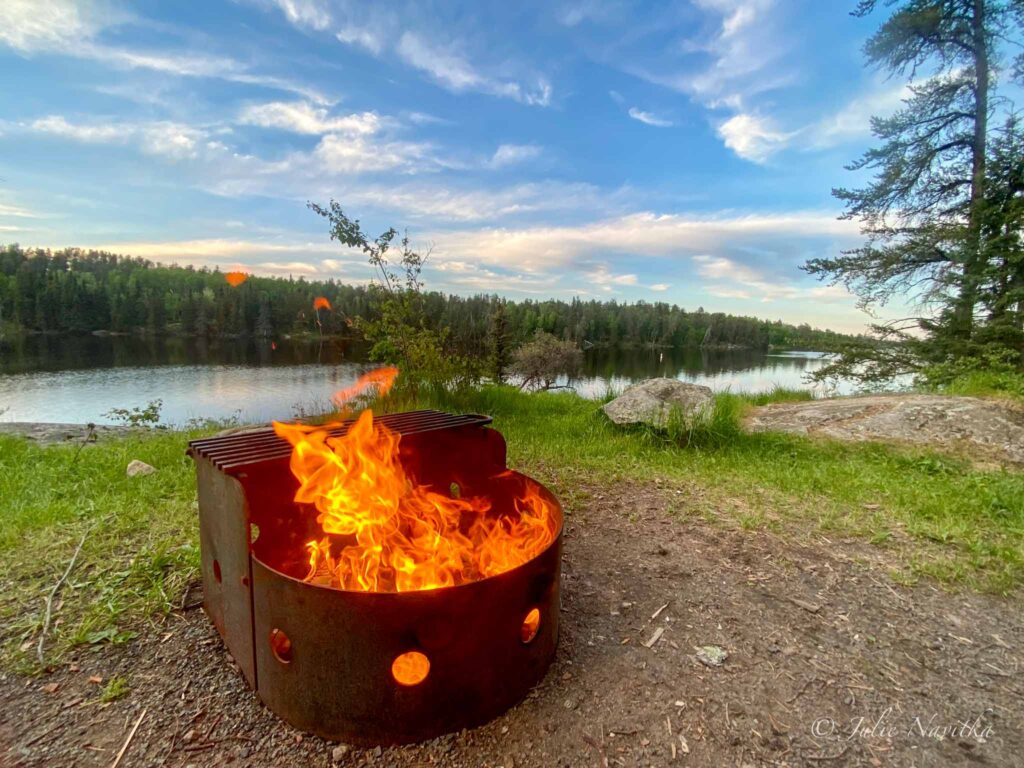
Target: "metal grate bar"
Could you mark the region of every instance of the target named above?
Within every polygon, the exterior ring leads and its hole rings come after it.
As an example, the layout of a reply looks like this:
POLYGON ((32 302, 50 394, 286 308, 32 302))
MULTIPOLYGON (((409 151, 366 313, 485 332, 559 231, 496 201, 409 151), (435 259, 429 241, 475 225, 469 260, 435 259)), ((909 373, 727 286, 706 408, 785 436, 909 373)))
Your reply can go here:
MULTIPOLYGON (((243 433, 196 440, 189 443, 189 455, 207 458, 221 471, 236 472, 253 465, 289 457, 292 449, 289 443, 275 434, 272 427, 243 433)), ((477 414, 454 415, 434 410, 421 410, 374 417, 375 421, 402 435, 420 434, 424 432, 470 426, 481 426, 491 423, 491 417, 477 414)), ((356 419, 349 419, 327 430, 333 438, 346 434, 356 419)))

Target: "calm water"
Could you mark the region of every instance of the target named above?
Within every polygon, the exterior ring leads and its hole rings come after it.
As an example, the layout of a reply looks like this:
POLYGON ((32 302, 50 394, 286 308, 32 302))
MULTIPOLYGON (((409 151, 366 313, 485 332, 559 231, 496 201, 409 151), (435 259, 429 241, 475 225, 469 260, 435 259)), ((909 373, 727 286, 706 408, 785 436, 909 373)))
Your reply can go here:
MULTIPOLYGON (((103 415, 112 408, 144 407, 150 400, 163 400, 162 423, 180 425, 191 419, 236 417, 249 422, 293 417, 298 411, 328 404, 331 393, 349 384, 367 367, 362 347, 335 342, 323 344, 280 341, 275 349, 268 343, 232 341, 203 342, 181 339, 102 338, 90 337, 37 337, 0 341, 0 421, 110 423, 115 420, 103 415)), ((803 376, 824 364, 820 353, 763 354, 746 351, 705 353, 698 350, 590 350, 586 356, 583 376, 569 383, 583 396, 600 396, 610 389, 622 390, 631 383, 655 376, 666 376, 707 385, 716 390, 761 391, 777 386, 808 387, 803 376)))

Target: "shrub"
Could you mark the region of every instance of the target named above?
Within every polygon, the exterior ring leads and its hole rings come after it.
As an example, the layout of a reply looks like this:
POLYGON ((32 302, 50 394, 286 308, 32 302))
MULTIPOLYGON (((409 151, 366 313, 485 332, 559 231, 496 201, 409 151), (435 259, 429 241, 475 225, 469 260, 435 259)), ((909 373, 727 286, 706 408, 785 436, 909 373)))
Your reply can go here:
POLYGON ((513 354, 511 370, 522 379, 520 389, 548 390, 555 387, 558 377, 563 374, 572 377, 579 374, 582 363, 582 351, 573 343, 560 340, 550 334, 539 330, 533 339, 519 347, 513 354))

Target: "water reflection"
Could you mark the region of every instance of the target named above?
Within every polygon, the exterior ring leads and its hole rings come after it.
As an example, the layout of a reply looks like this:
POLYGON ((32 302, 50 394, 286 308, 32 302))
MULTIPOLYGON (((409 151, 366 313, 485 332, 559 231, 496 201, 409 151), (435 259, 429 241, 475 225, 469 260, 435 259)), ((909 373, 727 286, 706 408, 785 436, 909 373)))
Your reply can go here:
MULTIPOLYGON (((156 339, 129 337, 33 337, 0 342, 0 420, 109 423, 103 415, 112 408, 144 407, 150 400, 163 399, 163 423, 180 425, 194 418, 223 418, 238 416, 247 422, 293 417, 298 409, 326 407, 333 392, 352 383, 365 368, 365 348, 355 343, 279 340, 274 346, 268 341, 156 339)), ((804 376, 825 362, 819 353, 766 354, 747 351, 590 349, 586 354, 583 374, 572 381, 561 380, 585 396, 596 397, 647 378, 665 376, 707 385, 716 390, 761 391, 777 386, 807 388, 804 376)), ((840 392, 852 391, 852 387, 842 386, 840 392)))

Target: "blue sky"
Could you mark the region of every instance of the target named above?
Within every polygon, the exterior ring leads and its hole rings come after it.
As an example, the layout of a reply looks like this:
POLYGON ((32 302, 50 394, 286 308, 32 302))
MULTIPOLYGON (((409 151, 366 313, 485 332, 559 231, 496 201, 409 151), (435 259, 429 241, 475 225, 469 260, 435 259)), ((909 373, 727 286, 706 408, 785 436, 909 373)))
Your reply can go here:
POLYGON ((858 242, 856 223, 840 221, 830 188, 862 182, 842 167, 870 145, 869 116, 895 111, 904 87, 862 66, 861 44, 882 18, 851 18, 852 0, 693 0, 671 4, 582 0, 530 3, 350 3, 339 0, 244 0, 196 3, 2 0, 0 18, 0 240, 38 246, 92 246, 167 261, 365 282, 370 274, 361 255, 339 249, 304 203, 335 198, 372 231, 407 226, 416 244, 432 248, 427 287, 459 293, 496 292, 515 298, 573 297, 657 301, 859 331, 868 319, 845 290, 811 281, 798 268, 807 258, 835 253, 858 242))

